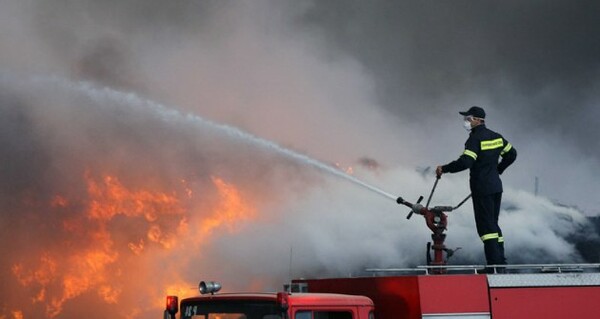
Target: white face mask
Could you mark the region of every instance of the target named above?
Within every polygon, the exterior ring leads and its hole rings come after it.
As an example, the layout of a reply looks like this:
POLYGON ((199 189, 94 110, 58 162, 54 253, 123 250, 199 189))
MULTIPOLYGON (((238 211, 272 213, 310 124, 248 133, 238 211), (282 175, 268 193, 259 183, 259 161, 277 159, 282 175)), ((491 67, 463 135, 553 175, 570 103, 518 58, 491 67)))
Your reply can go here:
POLYGON ((470 132, 472 128, 471 129, 471 125, 470 121, 465 120, 463 124, 464 128, 469 132, 470 132))

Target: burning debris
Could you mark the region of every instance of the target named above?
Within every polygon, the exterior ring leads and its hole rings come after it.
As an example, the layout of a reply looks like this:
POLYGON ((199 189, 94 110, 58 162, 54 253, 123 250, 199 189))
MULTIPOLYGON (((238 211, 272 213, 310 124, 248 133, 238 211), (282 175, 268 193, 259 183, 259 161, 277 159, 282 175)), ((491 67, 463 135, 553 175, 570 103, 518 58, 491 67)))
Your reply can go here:
MULTIPOLYGON (((167 252, 191 246, 200 251, 210 240, 212 231, 221 230, 234 233, 235 225, 247 218, 253 218, 253 213, 236 187, 217 177, 211 178, 220 200, 202 220, 195 220, 190 203, 194 199, 186 193, 167 193, 141 189, 128 189, 116 176, 105 176, 96 181, 88 172, 84 177, 87 183, 87 197, 70 200, 58 195, 45 207, 40 203, 39 208, 61 216, 73 212, 72 217, 65 219, 52 230, 63 234, 63 239, 53 243, 54 249, 47 246, 42 247, 36 260, 33 250, 26 260, 15 259, 11 268, 16 279, 23 288, 34 293, 31 301, 35 308, 45 309, 43 316, 53 318, 62 313, 66 303, 85 294, 95 294, 99 300, 107 305, 119 303, 123 294, 133 294, 127 289, 132 271, 139 271, 145 267, 143 258, 157 250, 167 252), (190 228, 204 235, 200 238, 190 228), (141 257, 136 261, 135 256, 141 257)), ((173 287, 162 287, 168 290, 173 287)))

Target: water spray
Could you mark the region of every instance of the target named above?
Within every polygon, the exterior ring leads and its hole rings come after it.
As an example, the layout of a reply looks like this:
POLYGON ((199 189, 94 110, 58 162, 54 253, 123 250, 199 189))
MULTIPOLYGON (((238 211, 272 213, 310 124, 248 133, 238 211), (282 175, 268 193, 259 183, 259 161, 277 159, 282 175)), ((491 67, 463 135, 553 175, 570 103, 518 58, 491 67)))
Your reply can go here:
POLYGON ((150 109, 154 111, 165 121, 182 120, 190 122, 194 124, 211 128, 231 137, 248 141, 263 148, 271 150, 305 164, 319 169, 323 171, 344 179, 389 199, 396 201, 397 197, 378 188, 362 181, 333 167, 311 157, 283 147, 272 141, 258 137, 233 126, 214 122, 194 114, 189 113, 185 114, 181 112, 157 102, 141 97, 134 93, 119 91, 111 88, 105 87, 100 88, 88 82, 73 82, 63 78, 55 77, 38 76, 33 78, 30 82, 34 84, 53 84, 65 89, 84 94, 93 100, 101 104, 107 99, 126 104, 131 107, 150 109))

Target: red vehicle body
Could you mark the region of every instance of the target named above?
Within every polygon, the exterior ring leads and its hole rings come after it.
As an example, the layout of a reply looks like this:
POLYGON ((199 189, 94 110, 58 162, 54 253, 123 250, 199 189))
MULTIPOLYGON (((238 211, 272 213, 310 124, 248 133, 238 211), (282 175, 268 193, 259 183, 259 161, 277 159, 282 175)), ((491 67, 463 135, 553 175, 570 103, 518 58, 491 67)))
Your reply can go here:
POLYGON ((306 284, 311 292, 330 292, 365 295, 371 298, 375 305, 375 318, 383 319, 402 318, 410 319, 433 318, 462 318, 481 319, 486 318, 503 319, 600 318, 600 313, 596 306, 600 298, 600 273, 596 272, 564 272, 544 273, 534 273, 494 274, 487 275, 467 274, 387 276, 377 277, 299 280, 295 282, 306 284))
MULTIPOLYGON (((293 280, 293 286, 301 287, 302 293, 223 294, 207 295, 184 299, 181 303, 180 319, 387 319, 421 319, 425 318, 448 319, 458 318, 481 319, 487 318, 504 319, 600 318, 597 304, 600 299, 600 265, 596 264, 545 267, 541 265, 533 267, 538 271, 522 270, 518 273, 494 274, 434 274, 378 276, 389 272, 381 270, 368 277, 293 280)), ((171 306, 172 319, 178 305, 172 298, 167 300, 167 309, 171 306)), ((165 310, 165 317, 170 317, 165 310)))
POLYGON ((184 299, 181 303, 181 319, 282 319, 287 318, 310 319, 314 318, 333 319, 373 318, 374 308, 372 300, 364 296, 314 293, 298 293, 290 294, 286 292, 278 293, 242 293, 207 295, 184 299))

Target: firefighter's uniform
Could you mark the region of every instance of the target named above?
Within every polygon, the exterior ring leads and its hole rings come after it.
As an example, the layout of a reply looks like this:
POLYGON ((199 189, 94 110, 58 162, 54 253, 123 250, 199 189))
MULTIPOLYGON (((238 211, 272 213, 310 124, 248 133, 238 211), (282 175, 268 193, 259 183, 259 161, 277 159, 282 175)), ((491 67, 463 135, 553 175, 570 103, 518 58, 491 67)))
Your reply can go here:
POLYGON ((482 124, 473 128, 468 139, 465 144, 464 152, 458 159, 442 167, 442 172, 447 173, 458 172, 470 168, 470 186, 477 230, 480 237, 484 244, 484 248, 487 264, 506 264, 504 253, 504 240, 501 229, 498 225, 498 220, 503 187, 499 176, 516 158, 517 154, 515 148, 499 134, 489 129, 482 124), (498 162, 501 155, 502 161, 498 162))

